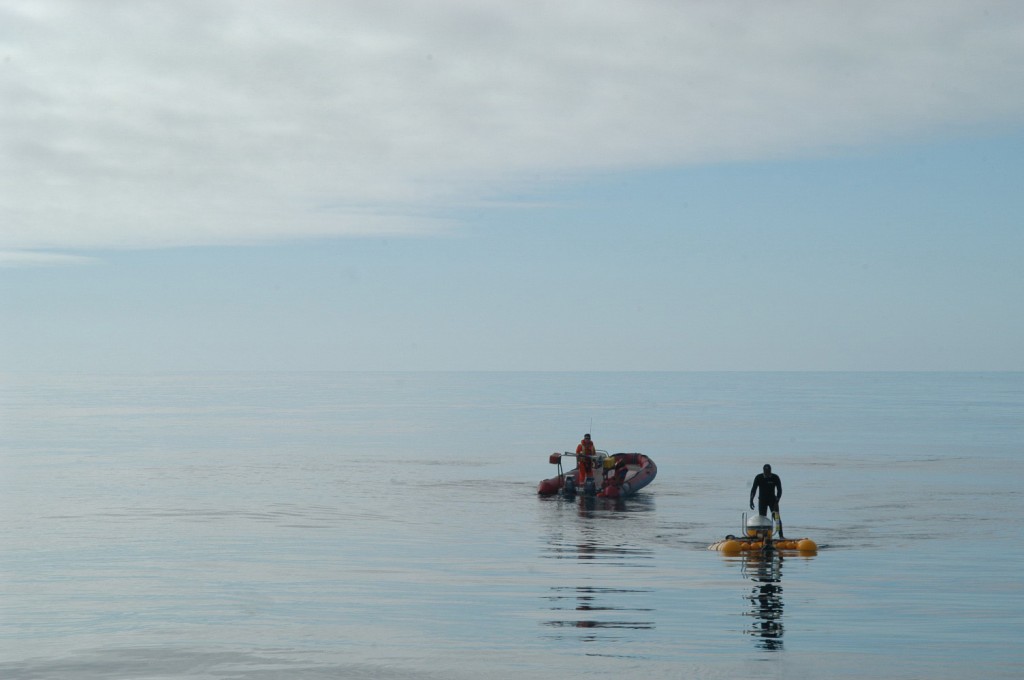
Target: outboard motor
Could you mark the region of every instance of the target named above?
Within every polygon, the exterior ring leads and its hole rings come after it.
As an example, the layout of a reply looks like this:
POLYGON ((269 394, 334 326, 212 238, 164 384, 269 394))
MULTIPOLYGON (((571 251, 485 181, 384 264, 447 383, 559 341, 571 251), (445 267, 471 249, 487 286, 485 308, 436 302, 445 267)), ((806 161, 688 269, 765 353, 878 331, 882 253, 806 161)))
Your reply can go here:
POLYGON ((575 480, 572 475, 565 477, 563 492, 564 496, 571 496, 575 495, 576 491, 576 485, 575 480))

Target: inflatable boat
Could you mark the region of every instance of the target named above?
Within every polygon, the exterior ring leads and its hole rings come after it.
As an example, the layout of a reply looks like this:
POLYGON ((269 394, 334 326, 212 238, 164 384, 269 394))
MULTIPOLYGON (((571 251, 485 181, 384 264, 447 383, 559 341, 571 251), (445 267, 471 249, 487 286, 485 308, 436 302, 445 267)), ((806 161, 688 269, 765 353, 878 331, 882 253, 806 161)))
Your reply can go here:
POLYGON ((619 453, 609 454, 605 451, 598 450, 595 454, 557 453, 550 454, 549 462, 558 466, 556 476, 539 482, 538 491, 539 495, 552 495, 560 493, 568 498, 578 494, 608 498, 623 498, 628 497, 650 484, 657 473, 657 465, 643 453, 619 453), (568 471, 563 470, 562 458, 575 459, 576 467, 568 471), (580 473, 581 467, 586 473, 580 473))
POLYGON ((726 555, 739 555, 752 552, 786 551, 798 553, 802 555, 812 555, 817 553, 817 543, 810 538, 788 539, 775 537, 775 525, 772 518, 760 515, 748 517, 744 512, 741 522, 741 536, 729 534, 722 540, 710 545, 707 549, 719 551, 726 555))

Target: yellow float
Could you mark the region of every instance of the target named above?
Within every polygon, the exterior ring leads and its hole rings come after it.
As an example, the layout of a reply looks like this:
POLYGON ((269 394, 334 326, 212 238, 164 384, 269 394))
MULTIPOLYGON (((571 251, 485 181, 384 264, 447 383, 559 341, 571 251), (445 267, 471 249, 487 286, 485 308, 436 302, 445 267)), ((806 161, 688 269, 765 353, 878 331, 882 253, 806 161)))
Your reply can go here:
POLYGON ((719 551, 727 555, 738 555, 744 552, 764 550, 767 546, 771 549, 782 551, 794 551, 804 554, 816 554, 818 549, 816 542, 809 538, 779 540, 761 541, 745 537, 730 536, 707 547, 710 550, 719 551))

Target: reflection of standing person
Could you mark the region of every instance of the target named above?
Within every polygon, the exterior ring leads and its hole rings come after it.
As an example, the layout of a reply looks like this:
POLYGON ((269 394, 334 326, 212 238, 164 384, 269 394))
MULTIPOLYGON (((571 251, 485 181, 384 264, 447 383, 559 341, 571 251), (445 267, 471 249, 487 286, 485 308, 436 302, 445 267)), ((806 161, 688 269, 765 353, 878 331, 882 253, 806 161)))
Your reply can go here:
POLYGON ((576 449, 577 459, 577 482, 582 485, 588 477, 592 477, 592 472, 596 453, 596 449, 589 433, 586 433, 576 449))
POLYGON ((770 464, 764 464, 763 472, 755 477, 750 492, 750 508, 754 510, 754 495, 758 494, 758 513, 762 516, 767 516, 767 509, 771 509, 779 530, 779 539, 784 538, 779 510, 779 504, 782 494, 782 486, 780 477, 772 472, 770 464))

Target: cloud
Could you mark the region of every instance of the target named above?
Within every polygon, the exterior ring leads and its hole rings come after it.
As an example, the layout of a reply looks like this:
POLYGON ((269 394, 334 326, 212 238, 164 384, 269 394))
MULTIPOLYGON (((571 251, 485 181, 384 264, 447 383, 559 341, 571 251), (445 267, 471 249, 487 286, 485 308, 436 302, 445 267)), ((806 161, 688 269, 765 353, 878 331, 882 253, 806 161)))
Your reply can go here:
POLYGON ((38 251, 0 251, 0 267, 31 267, 61 265, 90 264, 97 262, 94 258, 80 255, 38 251))
POLYGON ((5 3, 0 51, 0 145, 0 248, 19 250, 76 250, 270 242, 286 238, 435 233, 456 228, 452 216, 459 207, 502 197, 506 192, 591 173, 630 168, 789 157, 976 126, 1017 124, 1024 110, 1024 7, 1015 3, 955 2, 678 2, 615 0, 574 3, 467 1, 407 2, 112 2, 102 5, 52 0, 5 3))

